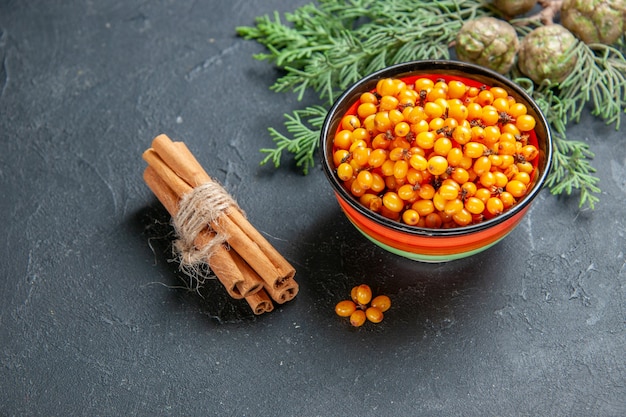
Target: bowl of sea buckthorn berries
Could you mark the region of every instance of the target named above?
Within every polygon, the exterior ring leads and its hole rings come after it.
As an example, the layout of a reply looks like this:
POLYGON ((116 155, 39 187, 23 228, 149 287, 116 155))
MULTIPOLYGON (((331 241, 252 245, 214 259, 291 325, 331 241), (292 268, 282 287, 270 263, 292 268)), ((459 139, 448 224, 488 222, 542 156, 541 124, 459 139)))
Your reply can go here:
POLYGON ((505 77, 486 68, 462 62, 443 60, 409 62, 388 67, 363 78, 345 91, 330 109, 321 130, 320 145, 324 170, 343 212, 365 237, 390 252, 415 260, 426 262, 443 262, 471 256, 496 244, 517 226, 544 185, 551 166, 552 140, 548 125, 539 107, 523 88, 505 77))

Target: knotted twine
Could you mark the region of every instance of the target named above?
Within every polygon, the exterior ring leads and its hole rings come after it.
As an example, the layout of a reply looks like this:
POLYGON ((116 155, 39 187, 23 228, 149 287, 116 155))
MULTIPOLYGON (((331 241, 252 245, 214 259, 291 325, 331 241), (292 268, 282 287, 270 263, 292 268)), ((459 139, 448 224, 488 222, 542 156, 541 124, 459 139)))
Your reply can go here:
POLYGON ((181 270, 196 282, 197 287, 203 283, 206 278, 213 278, 208 265, 208 261, 218 248, 227 241, 228 236, 223 233, 219 233, 210 225, 215 222, 230 209, 241 210, 237 203, 223 187, 213 180, 196 187, 190 192, 180 198, 178 213, 172 219, 172 223, 178 238, 173 243, 174 251, 178 259, 181 270), (194 243, 200 233, 207 228, 214 233, 214 237, 205 246, 199 247, 194 243))

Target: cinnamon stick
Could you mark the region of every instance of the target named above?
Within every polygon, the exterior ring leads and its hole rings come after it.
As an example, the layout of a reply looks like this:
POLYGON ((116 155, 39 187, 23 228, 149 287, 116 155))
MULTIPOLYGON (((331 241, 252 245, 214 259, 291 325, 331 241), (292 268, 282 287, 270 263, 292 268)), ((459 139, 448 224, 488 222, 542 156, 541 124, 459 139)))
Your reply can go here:
MULTIPOLYGON (((268 288, 278 289, 287 284, 295 276, 295 270, 249 222, 237 208, 233 207, 217 220, 211 223, 211 227, 217 232, 225 235, 230 246, 236 250, 241 256, 258 274, 264 281, 268 288)), ((144 153, 144 158, 175 191, 180 198, 194 187, 213 181, 186 146, 181 142, 174 142, 165 135, 159 135, 153 140, 152 148, 144 153)), ((292 286, 291 292, 298 290, 292 286)))
MULTIPOLYGON (((240 299, 250 295, 262 289, 262 281, 255 272, 241 262, 237 255, 229 251, 221 244, 211 255, 207 262, 215 275, 225 288, 230 296, 235 299, 240 299)), ((155 169, 148 165, 144 172, 144 180, 148 186, 170 214, 172 216, 176 216, 178 209, 178 203, 179 199, 177 195, 157 173, 155 169)), ((195 243, 198 247, 202 247, 208 244, 215 236, 206 230, 198 236, 195 243)))
POLYGON ((272 301, 268 295, 263 289, 249 296, 245 297, 245 299, 248 303, 252 310, 255 315, 259 315, 267 312, 271 312, 274 308, 272 301))

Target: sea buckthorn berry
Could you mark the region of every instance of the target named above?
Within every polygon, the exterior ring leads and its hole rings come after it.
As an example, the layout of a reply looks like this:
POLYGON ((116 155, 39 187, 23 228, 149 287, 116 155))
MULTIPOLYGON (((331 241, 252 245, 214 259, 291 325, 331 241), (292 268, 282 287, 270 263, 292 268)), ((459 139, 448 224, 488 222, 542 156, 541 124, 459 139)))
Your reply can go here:
POLYGON ((449 184, 444 184, 439 188, 438 192, 441 196, 442 197, 447 200, 453 200, 457 198, 459 194, 460 190, 459 186, 456 187, 448 183, 449 184))
POLYGON ((348 150, 342 149, 337 149, 333 154, 333 162, 335 166, 339 166, 342 163, 347 161, 351 156, 350 152, 348 150))
POLYGON ((478 189, 475 183, 473 182, 468 181, 461 185, 461 193, 464 197, 465 198, 471 197, 475 195, 478 189))
POLYGON ((383 178, 380 174, 376 172, 372 172, 373 180, 372 185, 370 189, 373 192, 377 193, 381 193, 385 188, 386 184, 385 185, 385 181, 383 178))
POLYGON ((464 206, 466 210, 472 214, 478 214, 482 213, 485 209, 485 205, 483 201, 476 197, 470 197, 466 199, 464 206))
POLYGON ((409 168, 409 164, 405 159, 401 159, 397 161, 395 161, 393 171, 393 176, 397 179, 402 179, 406 177, 409 168))
POLYGON ((500 119, 500 115, 498 111, 494 106, 489 105, 483 107, 481 113, 481 119, 486 126, 496 125, 500 119))
POLYGON ((460 186, 468 181, 469 181, 470 176, 469 172, 465 169, 461 167, 456 167, 452 170, 451 177, 454 181, 456 181, 460 186))
POLYGON ((389 210, 395 213, 400 213, 404 207, 404 202, 400 198, 396 192, 389 191, 383 195, 383 205, 389 210))
POLYGON ((466 226, 473 222, 473 217, 471 213, 467 210, 463 208, 454 213, 452 216, 453 221, 458 225, 461 226, 466 226))
POLYGON ((361 119, 365 119, 367 116, 375 114, 378 110, 376 104, 368 102, 364 102, 359 105, 357 109, 357 113, 358 115, 361 119))
POLYGON ((354 173, 354 169, 353 168, 349 163, 345 162, 343 162, 338 166, 337 171, 337 175, 342 181, 346 181, 352 178, 354 173))
POLYGON ((388 152, 384 149, 375 149, 371 151, 369 156, 368 161, 369 166, 373 168, 377 168, 381 166, 386 161, 388 156, 388 152))
POLYGON ((415 143, 420 147, 425 150, 432 149, 434 145, 435 139, 436 141, 436 136, 433 132, 427 131, 426 132, 422 132, 417 135, 415 139, 415 143))
POLYGON ((361 125, 360 119, 355 115, 347 115, 342 119, 341 124, 342 128, 348 130, 352 131, 355 129, 360 127, 361 125))
POLYGON ((351 325, 355 327, 359 327, 363 325, 366 321, 366 315, 365 311, 356 309, 350 316, 350 321, 351 325))
POLYGON ((433 197, 432 199, 434 207, 438 212, 442 212, 445 210, 445 206, 448 201, 437 191, 433 197))
POLYGON ((434 212, 434 206, 432 200, 428 199, 422 199, 415 201, 411 206, 412 209, 416 211, 419 215, 420 217, 424 217, 428 215, 429 214, 434 212))
POLYGON ((406 209, 402 214, 402 218, 403 222, 409 225, 413 226, 417 225, 420 219, 419 213, 415 210, 411 209, 406 209))
POLYGON ((472 138, 472 132, 471 128, 464 126, 457 126, 452 132, 452 137, 458 144, 463 145, 469 142, 472 138))
POLYGON ((525 195, 527 191, 527 186, 521 181, 513 179, 508 182, 505 189, 508 192, 514 197, 517 198, 521 197, 525 195))
POLYGON ((503 155, 514 155, 516 151, 516 148, 515 143, 508 141, 504 141, 500 140, 497 144, 497 150, 498 154, 503 155))
POLYGON ((509 134, 513 136, 514 137, 521 135, 521 132, 514 123, 505 123, 501 128, 501 133, 504 134, 509 134))
POLYGON ((496 98, 495 98, 492 104, 496 109, 499 112, 507 112, 509 108, 509 101, 504 97, 498 97, 496 98))
POLYGON ((361 197, 367 190, 361 186, 360 182, 359 182, 355 180, 351 182, 350 187, 350 192, 356 197, 361 197))
POLYGON ((415 186, 416 185, 418 186, 424 182, 424 175, 422 174, 423 170, 418 170, 412 167, 410 167, 407 172, 406 179, 407 183, 415 186))
POLYGON ((504 191, 499 194, 499 197, 501 200, 505 209, 509 208, 510 207, 516 203, 515 197, 513 197, 509 192, 505 191, 504 191))
POLYGON ((393 170, 395 163, 395 162, 388 158, 383 163, 380 167, 380 171, 382 175, 386 177, 394 175, 393 174, 393 170))
POLYGON ((451 149, 450 150, 446 156, 446 158, 450 167, 459 167, 464 157, 463 155, 463 151, 461 148, 455 147, 451 149))
POLYGON ((473 169, 476 174, 480 176, 481 175, 485 173, 490 171, 492 166, 491 161, 488 156, 483 155, 475 159, 473 166, 473 169))
POLYGON ((429 214, 428 214, 425 219, 425 223, 426 227, 431 228, 439 228, 442 226, 443 222, 441 217, 439 213, 434 212, 429 214))
POLYGON ((501 199, 497 197, 491 197, 487 200, 486 204, 486 208, 489 213, 493 215, 498 215, 502 213, 504 209, 504 207, 503 203, 501 199))
POLYGON ((534 167, 531 162, 525 161, 523 162, 518 162, 516 165, 519 171, 519 172, 523 172, 530 175, 530 173, 532 173, 534 169, 534 167))
POLYGON ((380 132, 386 132, 386 131, 391 129, 392 127, 392 123, 389 116, 389 112, 387 111, 379 111, 381 112, 377 112, 374 121, 375 128, 380 132))
POLYGON ((352 150, 352 161, 353 161, 357 163, 359 167, 365 167, 368 163, 371 151, 371 149, 367 147, 356 147, 356 148, 352 150))
POLYGON ((495 99, 500 98, 507 98, 509 95, 505 88, 500 87, 496 87, 494 86, 489 89, 495 99))
POLYGON ((535 118, 530 115, 524 114, 526 115, 521 115, 516 118, 516 120, 515 124, 518 129, 523 132, 525 132, 533 130, 536 124, 535 118))
POLYGON ((416 80, 414 84, 415 88, 418 92, 422 90, 428 91, 434 87, 434 81, 428 78, 420 78, 416 80))
POLYGON ((394 96, 397 92, 397 87, 392 78, 383 78, 377 82, 376 89, 377 93, 381 96, 394 96))
POLYGON ((479 180, 483 187, 488 188, 492 187, 495 185, 496 181, 496 177, 494 173, 490 171, 488 171, 479 176, 479 180))
POLYGON ((369 285, 365 284, 360 285, 356 287, 356 292, 355 296, 356 298, 356 302, 361 305, 365 305, 369 304, 372 298, 372 291, 369 285))
POLYGON ((441 117, 444 113, 445 109, 441 106, 432 101, 428 101, 424 106, 424 111, 428 117, 432 118, 436 118, 441 117))
POLYGON ((380 79, 374 91, 362 94, 353 113, 343 115, 334 138, 332 158, 337 174, 347 190, 359 200, 362 205, 390 219, 419 227, 457 227, 479 222, 497 215, 512 206, 527 193, 536 168, 536 159, 539 153, 532 134, 526 133, 535 129, 536 119, 502 87, 468 87, 461 80, 421 77, 408 84, 402 79, 380 79))
POLYGON ((443 134, 443 129, 445 125, 445 121, 442 117, 437 117, 432 119, 429 123, 429 129, 432 131, 436 132, 440 135, 443 134))
POLYGON ((401 110, 397 109, 393 109, 389 111, 389 118, 393 126, 403 121, 404 121, 404 115, 403 115, 401 110))
POLYGON ((441 98, 441 99, 445 99, 447 95, 447 88, 445 88, 440 85, 435 85, 427 94, 427 100, 431 102, 433 102, 441 98))
POLYGON ((481 186, 480 188, 477 188, 476 193, 475 191, 474 196, 482 201, 486 204, 488 200, 491 196, 491 191, 488 189, 481 186))
POLYGON ((349 317, 356 311, 357 307, 355 303, 351 300, 343 300, 336 304, 335 309, 336 314, 341 317, 349 317))
POLYGON ((411 124, 411 131, 414 135, 418 135, 419 133, 426 132, 428 131, 429 127, 427 120, 422 120, 418 122, 411 124))
POLYGON ((397 193, 400 198, 405 201, 410 201, 415 199, 418 195, 416 190, 413 185, 409 184, 404 184, 398 188, 397 193))
POLYGON ((378 98, 374 93, 370 92, 366 92, 362 93, 359 99, 361 103, 371 103, 377 105, 378 103, 378 98))
POLYGON ((455 118, 451 117, 448 117, 444 119, 444 125, 442 129, 441 130, 440 135, 449 136, 452 131, 458 126, 459 126, 459 122, 455 118))
POLYGON ((359 285, 352 287, 350 295, 353 302, 358 304, 357 294, 359 285))
POLYGON ((358 127, 352 131, 352 137, 353 141, 358 141, 362 140, 366 142, 370 141, 371 136, 368 130, 364 128, 360 127, 358 127))
POLYGON ((446 137, 441 137, 436 140, 433 147, 433 151, 437 154, 443 156, 447 156, 447 155, 452 148, 452 144, 451 140, 446 137))
POLYGON ((464 208, 464 204, 459 198, 447 201, 444 207, 444 212, 449 215, 453 215, 457 213, 464 208))
POLYGON ((513 178, 513 180, 517 180, 520 181, 526 185, 528 185, 530 182, 530 176, 527 172, 523 171, 519 171, 513 178))
POLYGON ((385 133, 378 133, 372 140, 371 144, 373 149, 383 149, 387 150, 390 146, 391 141, 389 136, 385 133))
POLYGON ((334 146, 340 149, 349 149, 353 142, 352 131, 345 129, 338 132, 335 136, 333 142, 334 146))
POLYGON ((476 97, 476 102, 482 106, 490 105, 494 101, 494 97, 493 93, 489 90, 483 90, 478 93, 477 99, 476 97))
POLYGON ((459 99, 465 96, 467 90, 467 86, 461 81, 455 80, 451 80, 448 84, 448 97, 451 98, 459 98, 459 99))
POLYGON ((399 102, 397 98, 393 96, 386 95, 386 96, 381 97, 380 101, 379 102, 379 111, 386 111, 390 110, 395 109, 398 107, 399 102))
POLYGON ((410 158, 409 159, 409 164, 415 169, 419 171, 427 170, 428 166, 428 161, 424 156, 417 154, 411 154, 410 158))
POLYGON ((433 175, 441 175, 447 171, 448 167, 448 162, 446 158, 440 155, 436 155, 428 158, 428 171, 433 175))
POLYGON ((539 152, 537 148, 535 146, 531 145, 527 145, 522 148, 521 153, 525 160, 527 161, 531 161, 535 159, 538 156, 539 152))
POLYGON ((389 297, 385 295, 379 295, 375 297, 374 297, 371 302, 371 307, 377 308, 383 313, 389 310, 391 306, 391 301, 389 297))
POLYGON ((495 179, 495 187, 502 188, 502 189, 505 187, 509 180, 508 178, 503 172, 499 171, 495 171, 493 172, 495 179))
POLYGON ((516 118, 520 116, 528 114, 527 113, 527 107, 522 103, 517 103, 511 104, 509 107, 508 113, 511 117, 516 118))
POLYGON ((418 192, 419 197, 423 199, 428 199, 428 200, 432 199, 436 191, 434 187, 430 184, 426 183, 422 184, 418 192))
POLYGON ((361 187, 365 190, 369 190, 371 187, 374 181, 373 176, 371 172, 367 170, 362 170, 357 174, 356 181, 358 181, 361 187))
POLYGON ((396 124, 394 128, 394 133, 396 136, 405 137, 410 133, 410 125, 406 122, 401 122, 397 124, 396 124))
POLYGON ((378 195, 366 192, 366 193, 362 195, 359 199, 360 203, 371 210, 377 212, 379 211, 382 205, 382 199, 378 195))
POLYGON ((485 153, 487 148, 484 144, 477 142, 470 142, 465 144, 463 150, 464 148, 464 156, 471 158, 477 158, 483 156, 485 153))
POLYGON ((379 323, 383 320, 384 316, 382 312, 376 307, 368 307, 365 312, 367 320, 368 320, 373 323, 379 323))
POLYGON ((399 147, 393 147, 389 152, 388 156, 389 160, 395 162, 399 160, 408 158, 409 157, 408 152, 406 149, 399 147))
POLYGON ((492 145, 496 143, 501 137, 501 132, 500 128, 496 125, 491 125, 493 126, 486 126, 483 130, 483 139, 484 143, 488 145, 492 145))
POLYGON ((425 121, 428 117, 424 110, 424 108, 420 106, 416 106, 416 107, 411 108, 407 116, 406 114, 405 120, 409 123, 413 124, 417 123, 421 121, 425 121))

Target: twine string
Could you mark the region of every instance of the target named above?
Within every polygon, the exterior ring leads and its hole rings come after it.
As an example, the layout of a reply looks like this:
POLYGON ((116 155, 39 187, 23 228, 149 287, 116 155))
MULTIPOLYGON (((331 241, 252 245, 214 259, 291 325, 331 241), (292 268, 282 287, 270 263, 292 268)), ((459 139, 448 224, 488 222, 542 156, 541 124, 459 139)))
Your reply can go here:
POLYGON ((201 284, 206 278, 210 278, 211 274, 208 268, 208 260, 218 247, 226 242, 229 237, 214 230, 211 225, 230 208, 240 209, 236 202, 224 188, 214 180, 196 187, 180 199, 178 214, 171 219, 178 238, 173 243, 174 251, 178 258, 181 270, 190 277, 196 280, 197 285, 201 284), (196 246, 195 241, 199 234, 206 228, 215 233, 214 238, 207 244, 201 247, 196 246))

